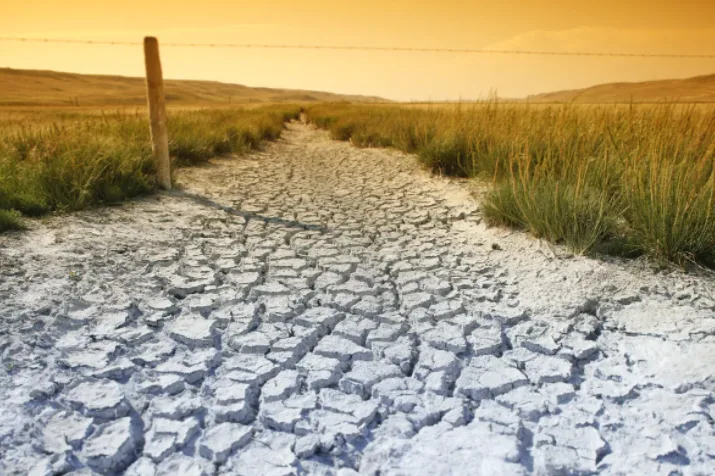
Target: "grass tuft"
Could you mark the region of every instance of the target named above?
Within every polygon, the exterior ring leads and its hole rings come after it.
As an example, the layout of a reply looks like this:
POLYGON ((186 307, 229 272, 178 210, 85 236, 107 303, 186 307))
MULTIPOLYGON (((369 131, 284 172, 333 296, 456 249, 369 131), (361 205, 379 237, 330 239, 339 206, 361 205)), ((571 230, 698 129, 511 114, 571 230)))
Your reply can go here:
POLYGON ((485 216, 490 224, 517 227, 554 242, 564 244, 577 253, 603 252, 628 256, 644 253, 657 260, 685 264, 695 262, 712 265, 715 261, 715 116, 711 107, 665 105, 589 106, 563 105, 512 105, 490 102, 471 106, 413 108, 401 106, 321 105, 310 107, 306 116, 317 125, 330 130, 333 138, 352 141, 357 146, 391 146, 416 155, 431 171, 453 176, 480 177, 493 185, 483 202, 485 216))
MULTIPOLYGON (((151 192, 156 188, 155 170, 152 158, 148 123, 144 115, 119 113, 106 114, 45 112, 41 115, 21 114, 0 120, 2 131, 0 135, 0 210, 3 229, 18 226, 18 213, 28 216, 38 216, 55 211, 77 210, 96 204, 119 202, 131 197, 151 192)), ((285 120, 297 118, 300 110, 298 106, 269 106, 264 108, 179 111, 170 112, 169 119, 170 154, 176 165, 189 165, 199 163, 221 154, 245 152, 259 147, 262 142, 279 138, 285 120)))
POLYGON ((0 210, 0 232, 12 230, 16 230, 24 228, 21 220, 21 216, 19 212, 12 210, 0 210))

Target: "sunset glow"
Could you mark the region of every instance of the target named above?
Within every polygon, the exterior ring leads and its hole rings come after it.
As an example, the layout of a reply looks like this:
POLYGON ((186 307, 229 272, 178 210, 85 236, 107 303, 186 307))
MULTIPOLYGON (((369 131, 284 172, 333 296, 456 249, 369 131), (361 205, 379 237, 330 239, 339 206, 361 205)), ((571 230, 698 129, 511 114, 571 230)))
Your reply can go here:
MULTIPOLYGON (((101 2, 81 0, 60 3, 45 0, 5 3, 0 21, 0 36, 138 41, 145 35, 156 35, 161 42, 294 44, 539 50, 695 54, 715 54, 715 4, 706 1, 654 2, 570 2, 559 0, 528 2, 445 1, 440 3, 424 1, 360 2, 287 1, 259 2, 111 1, 101 2)), ((165 47, 162 52, 167 79, 206 79, 257 86, 307 89, 375 95, 402 100, 472 99, 487 96, 491 90, 505 97, 518 97, 552 90, 578 88, 604 82, 687 77, 715 72, 715 60, 517 56, 387 52, 264 50, 165 47)), ((1 42, 0 66, 102 74, 143 75, 141 47, 1 42)))

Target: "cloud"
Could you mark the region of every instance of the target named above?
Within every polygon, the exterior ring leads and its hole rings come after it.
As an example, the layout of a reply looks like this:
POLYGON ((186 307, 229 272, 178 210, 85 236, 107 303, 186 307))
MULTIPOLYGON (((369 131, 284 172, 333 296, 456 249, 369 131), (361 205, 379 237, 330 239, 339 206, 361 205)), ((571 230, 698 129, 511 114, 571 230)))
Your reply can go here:
POLYGON ((484 48, 494 50, 543 50, 564 52, 644 53, 685 54, 715 54, 715 28, 687 29, 634 29, 591 27, 580 27, 566 30, 536 30, 524 33, 490 45, 484 48))

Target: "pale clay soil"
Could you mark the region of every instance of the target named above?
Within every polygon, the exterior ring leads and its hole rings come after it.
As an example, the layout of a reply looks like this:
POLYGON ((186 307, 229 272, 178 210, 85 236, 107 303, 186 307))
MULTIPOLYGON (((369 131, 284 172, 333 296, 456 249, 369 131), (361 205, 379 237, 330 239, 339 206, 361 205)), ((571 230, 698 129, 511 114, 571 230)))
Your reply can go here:
POLYGON ((485 227, 464 183, 428 175, 412 157, 390 150, 356 149, 304 124, 292 123, 282 139, 260 152, 178 172, 181 191, 33 223, 31 231, 0 236, 0 475, 97 474, 162 475, 325 475, 714 474, 715 468, 715 282, 710 276, 654 271, 646 263, 576 257, 520 233, 485 227))

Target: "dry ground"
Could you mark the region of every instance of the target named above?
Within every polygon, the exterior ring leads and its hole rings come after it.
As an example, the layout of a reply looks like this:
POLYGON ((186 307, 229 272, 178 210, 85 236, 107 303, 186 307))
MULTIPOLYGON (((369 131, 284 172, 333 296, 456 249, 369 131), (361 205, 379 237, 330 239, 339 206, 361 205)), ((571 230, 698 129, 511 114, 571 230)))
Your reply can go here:
POLYGON ((258 153, 180 172, 181 191, 36 223, 30 232, 0 236, 0 449, 2 474, 52 474, 83 469, 85 474, 214 474, 591 474, 709 474, 715 463, 715 307, 713 279, 674 272, 655 274, 647 265, 573 257, 523 235, 485 227, 463 183, 427 176, 410 156, 387 150, 355 149, 305 125, 291 124, 283 139, 258 153))

